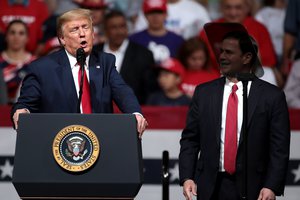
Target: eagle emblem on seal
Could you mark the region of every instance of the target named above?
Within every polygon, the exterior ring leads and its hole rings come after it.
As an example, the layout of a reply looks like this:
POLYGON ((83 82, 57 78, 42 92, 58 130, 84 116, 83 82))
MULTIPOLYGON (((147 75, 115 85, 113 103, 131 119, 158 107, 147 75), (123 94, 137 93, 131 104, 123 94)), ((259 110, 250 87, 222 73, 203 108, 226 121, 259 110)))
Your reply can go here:
POLYGON ((67 143, 68 148, 65 150, 66 156, 70 157, 74 160, 77 161, 83 159, 83 158, 88 151, 85 147, 86 140, 78 136, 73 136, 75 137, 72 137, 68 140, 66 141, 67 143))

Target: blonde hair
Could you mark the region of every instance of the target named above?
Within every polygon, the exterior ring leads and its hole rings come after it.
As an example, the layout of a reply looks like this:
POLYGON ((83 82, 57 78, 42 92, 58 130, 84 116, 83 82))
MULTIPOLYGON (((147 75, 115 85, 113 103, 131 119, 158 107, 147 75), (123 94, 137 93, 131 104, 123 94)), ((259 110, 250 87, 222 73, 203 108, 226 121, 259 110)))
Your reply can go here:
POLYGON ((74 9, 66 12, 62 14, 62 15, 58 17, 57 22, 56 31, 57 29, 57 35, 59 39, 62 35, 63 31, 63 26, 65 23, 70 21, 84 18, 89 20, 92 26, 92 20, 91 11, 87 9, 77 8, 79 9, 74 9))

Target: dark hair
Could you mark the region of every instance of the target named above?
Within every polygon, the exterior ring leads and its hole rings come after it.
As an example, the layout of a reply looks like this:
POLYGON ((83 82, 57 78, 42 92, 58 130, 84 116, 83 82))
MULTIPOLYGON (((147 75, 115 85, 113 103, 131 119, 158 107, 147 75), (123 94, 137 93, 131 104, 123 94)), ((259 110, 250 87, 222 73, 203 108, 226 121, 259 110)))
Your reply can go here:
POLYGON ((197 37, 192 37, 184 42, 181 46, 178 51, 178 55, 177 56, 179 60, 184 66, 186 69, 187 67, 187 58, 196 51, 200 50, 204 51, 205 54, 207 58, 204 66, 203 69, 208 69, 209 67, 208 63, 209 61, 209 56, 208 49, 205 43, 201 38, 197 37))
MULTIPOLYGON (((5 39, 7 36, 7 34, 10 28, 15 24, 22 24, 25 28, 26 34, 29 35, 29 29, 26 23, 23 21, 19 19, 14 19, 16 20, 12 20, 7 26, 5 33, 5 39)), ((6 39, 4 42, 4 49, 7 49, 8 45, 6 39)))
POLYGON ((17 24, 22 24, 25 28, 27 35, 29 34, 29 29, 26 23, 23 21, 19 19, 15 19, 17 20, 12 20, 7 26, 5 34, 5 36, 8 31, 12 26, 12 25, 17 24))
POLYGON ((222 41, 226 39, 234 39, 238 40, 239 44, 239 46, 243 54, 247 53, 251 53, 252 54, 252 58, 250 63, 251 65, 251 67, 256 67, 255 64, 256 63, 258 58, 257 59, 258 47, 256 42, 248 33, 241 31, 231 31, 233 32, 229 32, 223 37, 222 41))
POLYGON ((111 18, 118 17, 123 17, 126 21, 126 17, 125 15, 122 11, 116 10, 110 10, 109 12, 105 14, 104 19, 104 26, 106 26, 107 21, 111 19, 111 18))

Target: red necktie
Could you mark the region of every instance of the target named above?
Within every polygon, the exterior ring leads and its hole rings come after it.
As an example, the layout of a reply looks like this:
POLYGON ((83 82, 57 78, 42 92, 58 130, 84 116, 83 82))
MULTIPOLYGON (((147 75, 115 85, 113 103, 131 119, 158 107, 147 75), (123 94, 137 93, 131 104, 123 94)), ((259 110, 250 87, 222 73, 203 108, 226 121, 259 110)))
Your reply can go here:
POLYGON ((237 133, 238 123, 237 119, 238 113, 238 99, 236 93, 236 92, 238 88, 236 84, 235 83, 232 87, 232 91, 229 97, 227 107, 226 121, 225 134, 224 158, 224 170, 230 174, 232 174, 235 172, 237 149, 237 133))
MULTIPOLYGON (((92 112, 91 106, 90 91, 89 84, 85 70, 84 69, 84 74, 82 94, 82 99, 81 103, 82 107, 82 113, 87 114, 93 113, 92 112)), ((80 67, 79 68, 78 77, 78 81, 80 87, 81 75, 82 73, 80 67)))

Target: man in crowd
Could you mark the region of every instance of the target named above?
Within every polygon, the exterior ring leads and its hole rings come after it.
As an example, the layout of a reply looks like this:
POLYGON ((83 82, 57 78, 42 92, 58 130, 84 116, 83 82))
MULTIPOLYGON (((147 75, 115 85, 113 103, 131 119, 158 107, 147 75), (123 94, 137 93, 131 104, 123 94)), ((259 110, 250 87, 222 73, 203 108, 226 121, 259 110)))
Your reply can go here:
POLYGON ((130 36, 130 40, 141 45, 142 45, 152 51, 154 56, 155 62, 158 64, 171 57, 175 58, 177 56, 178 50, 181 45, 184 41, 182 37, 166 29, 165 23, 167 16, 167 4, 166 0, 155 0, 157 1, 149 0, 143 0, 143 11, 145 16, 148 23, 148 28, 141 31, 130 36))
MULTIPOLYGON (((198 3, 193 1, 187 0, 167 0, 167 13, 168 13, 165 24, 167 29, 183 37, 185 40, 198 35, 199 31, 202 30, 205 23, 210 22, 210 18, 208 13, 205 7, 198 3)), ((147 21, 142 13, 140 13, 135 24, 134 32, 138 32, 147 28, 147 21)), ((154 4, 160 1, 154 0, 148 0, 154 4)))
POLYGON ((144 47, 128 40, 128 29, 125 15, 121 11, 113 10, 105 15, 104 22, 104 26, 105 36, 107 39, 105 43, 95 46, 95 50, 102 51, 108 53, 112 53, 116 58, 116 69, 121 75, 124 80, 133 90, 138 99, 140 104, 144 104, 147 97, 150 92, 156 89, 155 84, 155 78, 152 72, 154 65, 154 59, 151 51, 144 47))

